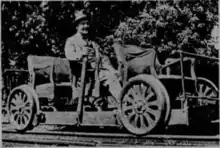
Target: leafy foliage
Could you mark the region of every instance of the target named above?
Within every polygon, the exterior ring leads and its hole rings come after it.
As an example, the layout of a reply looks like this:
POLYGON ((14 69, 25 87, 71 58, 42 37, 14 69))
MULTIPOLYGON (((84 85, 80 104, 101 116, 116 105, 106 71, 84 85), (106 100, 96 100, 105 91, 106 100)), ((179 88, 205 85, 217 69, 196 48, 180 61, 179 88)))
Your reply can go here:
MULTIPOLYGON (((162 57, 166 58, 176 50, 182 50, 212 56, 218 56, 218 51, 214 45, 211 34, 213 27, 218 25, 218 15, 217 0, 208 0, 186 1, 182 0, 166 1, 133 1, 122 1, 118 2, 104 1, 88 1, 66 2, 62 1, 52 2, 7 2, 5 1, 1 3, 2 19, 2 66, 3 70, 7 68, 27 68, 26 57, 31 54, 36 55, 46 55, 64 57, 64 46, 66 38, 72 35, 74 32, 73 20, 75 19, 75 12, 79 10, 84 10, 91 18, 90 38, 97 41, 102 45, 103 49, 109 49, 111 37, 119 39, 126 43, 139 45, 145 47, 153 46, 162 57)), ((109 54, 111 50, 104 50, 109 54)))
POLYGON ((150 1, 146 3, 145 8, 137 17, 133 18, 130 17, 123 22, 121 22, 115 34, 116 37, 122 40, 126 43, 139 45, 144 46, 148 45, 154 47, 160 54, 162 51, 166 55, 172 55, 173 51, 177 50, 181 50, 204 55, 213 56, 218 56, 217 48, 216 50, 213 44, 209 44, 212 39, 211 32, 213 27, 217 25, 218 17, 218 10, 216 6, 218 1, 214 1, 204 0, 206 1, 199 0, 201 1, 174 1, 160 2, 150 1))
POLYGON ((63 48, 65 41, 65 39, 73 33, 71 29, 71 25, 73 24, 75 10, 82 8, 83 5, 79 3, 81 2, 75 3, 71 2, 67 3, 61 2, 52 2, 48 3, 38 2, 2 2, 1 9, 2 7, 2 57, 3 69, 8 68, 16 67, 17 68, 24 68, 27 66, 26 62, 27 56, 31 54, 38 55, 63 56, 63 48))

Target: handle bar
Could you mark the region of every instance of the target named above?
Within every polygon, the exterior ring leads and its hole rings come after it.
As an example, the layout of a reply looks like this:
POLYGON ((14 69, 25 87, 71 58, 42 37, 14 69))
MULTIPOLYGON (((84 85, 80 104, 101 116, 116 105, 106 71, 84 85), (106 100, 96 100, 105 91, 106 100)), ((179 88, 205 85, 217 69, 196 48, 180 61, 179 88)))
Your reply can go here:
POLYGON ((208 60, 212 60, 219 61, 219 58, 211 57, 197 54, 192 53, 179 50, 176 51, 175 50, 173 54, 178 53, 178 54, 182 54, 184 56, 188 56, 194 58, 203 58, 208 60))

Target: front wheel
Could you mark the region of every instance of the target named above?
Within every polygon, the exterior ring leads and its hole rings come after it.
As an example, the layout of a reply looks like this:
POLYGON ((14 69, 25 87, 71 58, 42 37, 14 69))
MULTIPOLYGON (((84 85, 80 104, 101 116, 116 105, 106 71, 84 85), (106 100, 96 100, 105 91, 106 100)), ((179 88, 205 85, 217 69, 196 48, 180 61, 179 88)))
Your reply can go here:
POLYGON ((165 103, 162 91, 161 90, 160 84, 158 80, 154 77, 149 75, 140 75, 131 79, 125 86, 122 91, 120 98, 120 117, 123 124, 126 129, 133 134, 138 135, 144 135, 149 133, 157 129, 157 127, 161 126, 161 124, 164 124, 164 117, 166 112, 165 109, 165 103))
POLYGON ((7 104, 8 114, 10 122, 15 128, 17 131, 22 132, 26 131, 27 130, 32 127, 33 120, 36 113, 36 104, 32 95, 30 91, 24 87, 17 87, 11 92, 8 98, 7 104))

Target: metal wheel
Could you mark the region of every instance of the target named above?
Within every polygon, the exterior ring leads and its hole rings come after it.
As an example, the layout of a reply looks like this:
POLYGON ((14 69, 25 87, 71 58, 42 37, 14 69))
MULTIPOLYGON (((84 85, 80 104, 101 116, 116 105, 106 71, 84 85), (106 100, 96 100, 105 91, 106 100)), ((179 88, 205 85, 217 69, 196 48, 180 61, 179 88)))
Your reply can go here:
POLYGON ((144 135, 152 131, 162 123, 160 122, 164 122, 164 118, 165 112, 164 110, 165 104, 162 91, 157 79, 152 76, 146 75, 141 75, 131 79, 122 91, 121 98, 120 96, 121 101, 120 108, 121 120, 126 129, 130 132, 136 135, 144 135))
POLYGON ((9 96, 7 105, 8 107, 8 113, 10 121, 16 129, 17 130, 22 132, 23 131, 27 130, 28 128, 32 126, 33 119, 36 112, 35 111, 36 108, 34 99, 33 98, 32 94, 23 87, 18 87, 13 90, 9 96))
POLYGON ((202 125, 207 125, 212 122, 211 121, 219 119, 219 94, 218 89, 215 85, 214 83, 213 83, 209 80, 205 78, 199 77, 196 82, 196 95, 200 98, 197 103, 199 106, 197 110, 198 110, 197 112, 193 111, 193 115, 195 115, 191 117, 191 121, 192 125, 195 123, 204 124, 202 125), (200 113, 197 113, 198 112, 200 113))
POLYGON ((197 90, 197 95, 200 97, 215 98, 219 97, 218 96, 218 89, 210 80, 203 78, 199 77, 197 80, 196 88, 197 90))

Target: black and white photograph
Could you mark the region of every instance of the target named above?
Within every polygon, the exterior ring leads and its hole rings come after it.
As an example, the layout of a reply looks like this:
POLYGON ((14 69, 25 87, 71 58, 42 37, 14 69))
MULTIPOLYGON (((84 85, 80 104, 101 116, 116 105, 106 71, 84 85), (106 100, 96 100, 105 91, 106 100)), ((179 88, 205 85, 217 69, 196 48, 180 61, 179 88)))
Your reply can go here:
POLYGON ((219 90, 219 0, 121 0, 117 1, 103 0, 79 0, 65 1, 41 0, 10 1, 2 0, 1 5, 1 68, 0 72, 1 78, 0 86, 1 92, 1 148, 16 147, 141 147, 220 147, 219 114, 220 105, 219 90))

